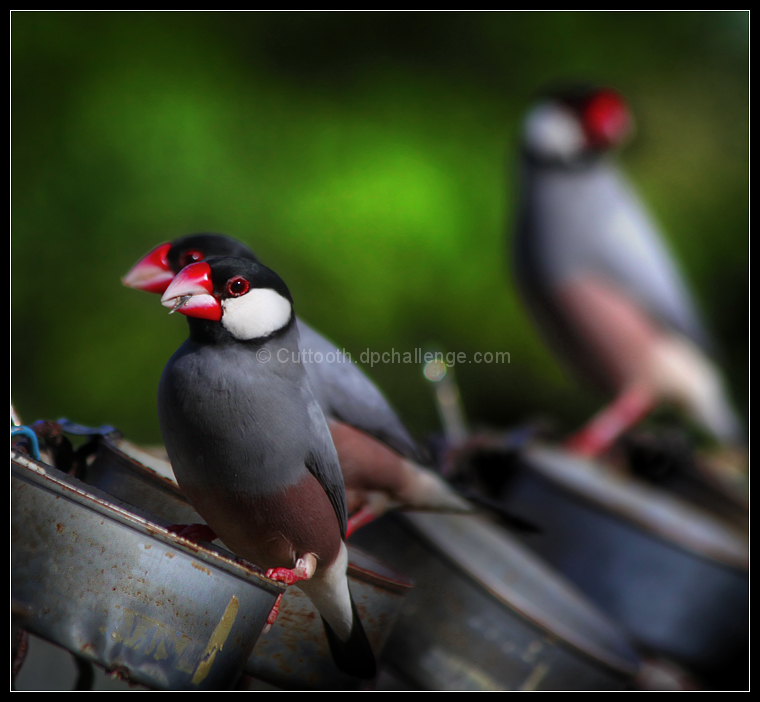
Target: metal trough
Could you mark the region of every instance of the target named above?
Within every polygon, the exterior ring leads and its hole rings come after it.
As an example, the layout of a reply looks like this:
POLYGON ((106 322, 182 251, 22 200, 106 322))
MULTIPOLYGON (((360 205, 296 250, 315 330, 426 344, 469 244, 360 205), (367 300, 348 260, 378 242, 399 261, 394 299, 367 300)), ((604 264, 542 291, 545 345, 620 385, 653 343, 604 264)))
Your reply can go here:
POLYGON ((153 688, 198 690, 228 688, 237 681, 281 588, 253 568, 236 563, 231 555, 213 547, 203 549, 169 532, 164 522, 53 468, 12 450, 12 569, 11 590, 21 626, 125 678, 153 688))
POLYGON ((542 534, 526 539, 526 543, 569 579, 603 611, 623 625, 635 641, 649 654, 673 660, 696 674, 704 684, 722 687, 743 687, 747 680, 749 601, 747 535, 734 526, 663 491, 626 476, 615 475, 605 467, 538 444, 523 451, 517 462, 504 460, 504 482, 498 498, 506 508, 542 527, 542 534))
POLYGON ((496 525, 479 516, 411 513, 388 515, 356 532, 350 539, 413 578, 415 583, 384 651, 384 659, 405 679, 421 690, 565 690, 626 689, 639 668, 639 659, 621 632, 560 577, 496 525))
MULTIPOLYGON (((298 588, 287 588, 276 623, 268 633, 262 636, 245 664, 246 673, 275 686, 286 688, 357 688, 366 684, 341 672, 335 665, 330 654, 321 619, 316 609, 298 588)), ((87 482, 127 502, 139 505, 173 524, 203 523, 202 519, 185 500, 175 482, 169 464, 149 454, 114 434, 97 437, 97 449, 83 476, 87 482)), ((393 626, 403 601, 413 585, 410 580, 357 548, 349 545, 349 577, 350 587, 368 637, 376 653, 380 652, 393 626)))

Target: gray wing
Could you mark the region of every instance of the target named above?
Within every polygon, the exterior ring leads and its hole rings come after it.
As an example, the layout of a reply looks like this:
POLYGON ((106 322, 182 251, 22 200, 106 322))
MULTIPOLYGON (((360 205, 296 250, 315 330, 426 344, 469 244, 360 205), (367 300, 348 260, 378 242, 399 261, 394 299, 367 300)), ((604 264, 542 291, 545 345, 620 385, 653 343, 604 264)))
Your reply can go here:
POLYGON ((393 409, 374 383, 362 372, 360 368, 330 342, 299 319, 298 324, 303 362, 318 401, 326 415, 355 427, 375 437, 402 455, 415 460, 424 460, 422 452, 393 409))
POLYGON ((309 416, 312 421, 313 430, 310 449, 305 462, 310 473, 317 479, 329 498, 338 519, 341 535, 345 540, 348 523, 348 508, 346 504, 346 489, 343 483, 343 476, 333 442, 324 416, 316 400, 312 397, 308 406, 309 416))
POLYGON ((546 281, 552 284, 561 283, 578 274, 593 273, 604 277, 646 309, 665 326, 678 330, 707 350, 712 345, 695 308, 692 297, 674 260, 645 208, 631 187, 613 165, 598 164, 594 169, 534 174, 530 189, 531 233, 534 259, 540 257, 546 281))
POLYGON ((341 535, 345 540, 347 527, 347 507, 343 477, 338 458, 328 427, 321 409, 307 384, 307 408, 312 427, 309 450, 305 462, 307 468, 316 478, 325 491, 335 511, 341 530, 341 535))

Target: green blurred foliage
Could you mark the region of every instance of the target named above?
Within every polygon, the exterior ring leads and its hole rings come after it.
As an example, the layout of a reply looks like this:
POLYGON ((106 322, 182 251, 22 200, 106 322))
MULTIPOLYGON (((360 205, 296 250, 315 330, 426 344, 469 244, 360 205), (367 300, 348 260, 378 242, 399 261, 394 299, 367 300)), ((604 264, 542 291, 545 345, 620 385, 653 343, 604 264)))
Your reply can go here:
MULTIPOLYGON (((565 374, 544 348, 515 295, 507 252, 514 202, 515 157, 521 117, 534 94, 548 82, 581 78, 612 85, 628 96, 637 118, 638 136, 619 158, 660 219, 718 339, 735 396, 745 414, 748 397, 748 12, 11 12, 12 65, 11 398, 25 420, 65 416, 84 423, 117 425, 134 441, 159 441, 154 398, 162 366, 187 333, 181 316, 168 317, 156 297, 121 287, 120 278, 150 247, 194 231, 218 231, 243 239, 290 284, 299 314, 358 360, 362 352, 436 347, 454 351, 509 351, 510 364, 465 364, 455 368, 470 422, 502 427, 541 414, 568 428, 578 424, 601 400, 565 374)), ((390 364, 367 368, 417 435, 438 426, 430 390, 416 365, 390 364)))

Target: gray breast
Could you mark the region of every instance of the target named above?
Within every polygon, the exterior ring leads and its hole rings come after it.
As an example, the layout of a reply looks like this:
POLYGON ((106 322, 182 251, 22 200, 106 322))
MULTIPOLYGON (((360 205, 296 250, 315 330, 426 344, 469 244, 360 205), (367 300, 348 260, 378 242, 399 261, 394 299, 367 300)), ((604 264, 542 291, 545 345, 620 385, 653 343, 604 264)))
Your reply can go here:
POLYGON ((272 493, 294 483, 304 471, 304 461, 309 452, 309 440, 313 418, 309 412, 309 404, 316 404, 305 382, 303 368, 297 363, 280 363, 276 358, 277 348, 271 350, 270 362, 262 362, 245 345, 203 346, 187 340, 167 364, 159 386, 159 419, 167 449, 180 484, 204 485, 214 480, 234 491, 257 494, 272 493))

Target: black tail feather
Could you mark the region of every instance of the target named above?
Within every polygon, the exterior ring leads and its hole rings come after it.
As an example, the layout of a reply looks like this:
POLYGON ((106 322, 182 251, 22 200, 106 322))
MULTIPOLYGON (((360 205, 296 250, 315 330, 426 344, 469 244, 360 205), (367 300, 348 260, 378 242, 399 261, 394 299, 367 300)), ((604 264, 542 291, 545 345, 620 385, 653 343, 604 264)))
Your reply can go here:
POLYGON ((331 653, 335 663, 340 670, 349 675, 364 679, 373 679, 377 673, 377 669, 375 657, 359 617, 353 598, 351 596, 351 603, 353 618, 351 633, 347 641, 341 641, 324 618, 322 619, 331 653))

